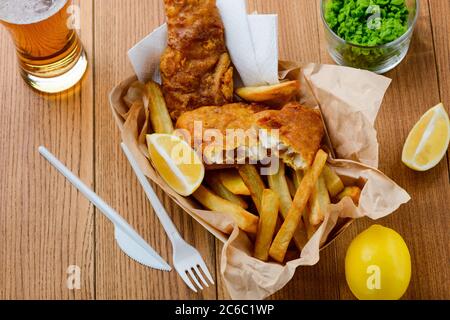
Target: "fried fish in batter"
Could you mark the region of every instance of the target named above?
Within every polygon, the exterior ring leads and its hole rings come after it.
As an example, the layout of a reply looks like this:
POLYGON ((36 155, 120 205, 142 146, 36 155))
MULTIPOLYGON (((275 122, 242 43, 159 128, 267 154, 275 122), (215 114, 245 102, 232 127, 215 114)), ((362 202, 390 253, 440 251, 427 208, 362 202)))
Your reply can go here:
POLYGON ((214 105, 219 106, 231 102, 233 98, 233 70, 225 44, 223 24, 214 0, 164 0, 168 26, 168 46, 161 59, 160 67, 161 71, 163 92, 172 119, 176 120, 183 113, 203 106, 214 105))
POLYGON ((324 126, 319 112, 302 106, 297 103, 289 103, 280 110, 268 110, 268 107, 254 104, 235 103, 218 107, 203 107, 184 113, 177 121, 176 128, 185 130, 186 139, 191 142, 194 148, 203 150, 207 149, 209 153, 203 155, 213 163, 218 163, 213 158, 223 159, 222 151, 231 151, 241 148, 246 149, 245 158, 255 159, 261 162, 268 153, 265 151, 261 152, 261 149, 273 151, 287 164, 296 170, 308 168, 312 163, 316 154, 320 147, 324 132, 324 126), (209 128, 218 131, 225 141, 205 140, 205 133, 209 128), (235 137, 240 137, 236 133, 237 128, 246 134, 240 139, 230 139, 230 130, 235 129, 235 137), (201 126, 201 132, 195 132, 196 124, 201 126), (217 145, 217 149, 210 148, 217 145))
POLYGON ((279 141, 278 149, 280 158, 287 164, 295 170, 306 169, 311 166, 315 156, 320 147, 324 134, 324 126, 319 112, 305 107, 297 103, 293 102, 286 105, 280 110, 270 110, 262 112, 257 115, 256 123, 258 127, 269 130, 278 129, 279 141))
MULTIPOLYGON (((255 115, 259 112, 267 109, 267 107, 254 104, 235 103, 222 106, 214 106, 202 107, 185 113, 181 115, 176 124, 176 128, 186 130, 194 139, 202 139, 205 137, 196 137, 194 132, 195 128, 195 123, 201 123, 203 134, 209 129, 217 130, 219 132, 225 137, 227 133, 227 130, 238 130, 246 131, 254 128, 255 120, 255 115)), ((236 141, 232 145, 228 145, 228 148, 236 148, 240 142, 236 141)), ((193 141, 193 144, 198 143, 203 141, 193 141)), ((224 150, 226 147, 224 143, 224 150)))
POLYGON ((176 128, 188 130, 193 136, 194 132, 194 122, 197 121, 202 123, 203 130, 210 129, 214 129, 219 130, 222 134, 226 134, 226 129, 240 129, 247 130, 252 128, 255 123, 255 115, 259 112, 267 110, 267 107, 254 104, 236 103, 220 106, 212 106, 202 107, 192 111, 187 112, 180 116, 176 124, 176 128))
POLYGON ((181 129, 185 132, 181 132, 187 141, 191 143, 195 150, 202 151, 205 162, 209 165, 218 164, 235 164, 239 161, 245 161, 245 159, 256 158, 262 154, 259 149, 258 136, 258 132, 255 127, 255 117, 258 112, 267 110, 267 107, 254 104, 235 103, 222 106, 202 107, 195 110, 189 111, 181 115, 176 124, 177 130, 181 129), (199 126, 199 125, 201 125, 201 132, 199 126))

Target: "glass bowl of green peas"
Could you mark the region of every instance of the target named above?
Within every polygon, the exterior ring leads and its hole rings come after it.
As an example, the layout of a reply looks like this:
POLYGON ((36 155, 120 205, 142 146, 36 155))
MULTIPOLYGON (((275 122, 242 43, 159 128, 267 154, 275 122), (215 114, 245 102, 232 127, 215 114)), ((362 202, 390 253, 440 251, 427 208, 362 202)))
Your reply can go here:
POLYGON ((419 0, 321 0, 321 15, 324 25, 327 44, 329 54, 337 64, 371 71, 382 74, 396 67, 404 58, 408 51, 419 12, 419 0))

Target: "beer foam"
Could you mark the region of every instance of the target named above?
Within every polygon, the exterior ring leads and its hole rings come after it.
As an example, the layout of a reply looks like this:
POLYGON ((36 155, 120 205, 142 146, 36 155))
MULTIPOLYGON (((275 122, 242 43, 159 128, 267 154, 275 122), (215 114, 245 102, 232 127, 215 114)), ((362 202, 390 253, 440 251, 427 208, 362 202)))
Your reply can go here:
POLYGON ((68 0, 0 0, 0 20, 2 20, 14 24, 30 24, 42 21, 52 16, 62 9, 68 0))

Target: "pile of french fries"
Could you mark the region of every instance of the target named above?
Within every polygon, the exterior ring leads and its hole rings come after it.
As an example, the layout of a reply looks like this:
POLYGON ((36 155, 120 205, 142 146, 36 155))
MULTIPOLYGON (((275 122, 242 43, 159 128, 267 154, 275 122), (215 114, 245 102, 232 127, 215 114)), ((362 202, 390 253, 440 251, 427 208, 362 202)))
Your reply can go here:
POLYGON ((273 175, 265 177, 260 176, 258 168, 254 165, 241 165, 234 169, 227 169, 207 172, 205 184, 192 196, 205 207, 214 211, 228 213, 233 216, 240 229, 248 233, 251 239, 255 239, 254 256, 263 261, 274 260, 281 263, 286 262, 286 257, 293 258, 298 257, 302 249, 323 223, 329 204, 338 202, 348 196, 358 205, 361 189, 355 186, 345 187, 342 180, 326 163, 328 155, 321 150, 317 153, 313 166, 304 172, 300 171, 295 172, 281 163, 278 172, 273 175))
MULTIPOLYGON (((192 195, 201 205, 210 210, 231 215, 240 229, 247 233, 250 239, 254 239, 254 257, 263 261, 275 261, 281 263, 298 258, 305 245, 317 231, 323 222, 330 204, 339 202, 346 197, 350 197, 358 206, 361 190, 358 186, 345 186, 343 180, 327 165, 328 155, 324 150, 319 150, 311 167, 304 171, 295 171, 288 167, 280 161, 279 171, 271 176, 262 177, 257 166, 248 164, 229 169, 207 171, 203 185, 192 195)), ((174 129, 159 85, 150 81, 146 86, 132 85, 124 100, 129 106, 140 95, 136 93, 136 88, 144 90, 143 96, 147 101, 152 127, 155 133, 172 133, 174 129)))

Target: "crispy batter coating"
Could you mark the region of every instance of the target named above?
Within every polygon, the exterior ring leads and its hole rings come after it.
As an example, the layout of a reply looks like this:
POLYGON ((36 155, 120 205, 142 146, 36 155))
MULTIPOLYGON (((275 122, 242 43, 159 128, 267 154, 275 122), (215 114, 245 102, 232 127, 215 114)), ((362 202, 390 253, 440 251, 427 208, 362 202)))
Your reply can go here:
MULTIPOLYGON (((254 104, 251 105, 242 103, 234 103, 222 106, 216 106, 202 107, 192 111, 187 112, 181 115, 176 124, 176 129, 184 129, 189 133, 193 144, 200 142, 198 141, 194 141, 194 128, 195 122, 202 122, 202 130, 212 129, 219 130, 225 137, 227 129, 239 129, 246 131, 254 128, 257 113, 267 109, 267 107, 254 104)), ((232 148, 237 147, 235 144, 232 148)))
POLYGON ((233 69, 231 65, 231 61, 226 49, 224 37, 224 29, 222 21, 214 0, 164 0, 165 4, 168 27, 168 46, 161 59, 162 88, 171 117, 174 121, 183 113, 203 106, 214 105, 220 106, 233 101, 233 69))
POLYGON ((324 133, 324 128, 320 113, 314 110, 302 106, 298 103, 294 102, 286 105, 280 110, 270 110, 258 113, 256 122, 259 127, 270 130, 278 128, 280 140, 286 145, 292 148, 295 152, 299 154, 308 167, 311 165, 318 150, 319 150, 324 133))
POLYGON ((240 129, 246 132, 253 132, 257 127, 269 130, 278 129, 278 137, 287 148, 280 157, 289 165, 296 169, 307 169, 312 163, 316 154, 320 147, 324 132, 324 126, 319 112, 302 106, 298 103, 289 103, 280 110, 268 110, 267 106, 253 104, 235 103, 221 106, 202 107, 182 114, 176 124, 176 128, 185 130, 184 134, 186 139, 195 147, 202 146, 203 149, 216 143, 224 150, 231 150, 244 146, 251 147, 258 144, 258 133, 252 134, 250 140, 244 139, 222 143, 218 141, 205 141, 205 130, 210 129, 218 130, 227 139, 227 129, 240 129), (195 133, 195 122, 200 122, 203 131, 195 133))

